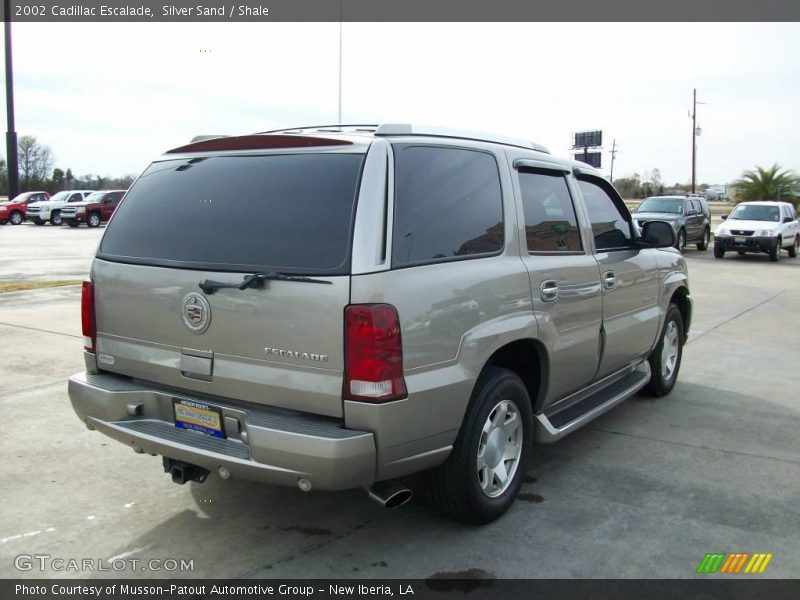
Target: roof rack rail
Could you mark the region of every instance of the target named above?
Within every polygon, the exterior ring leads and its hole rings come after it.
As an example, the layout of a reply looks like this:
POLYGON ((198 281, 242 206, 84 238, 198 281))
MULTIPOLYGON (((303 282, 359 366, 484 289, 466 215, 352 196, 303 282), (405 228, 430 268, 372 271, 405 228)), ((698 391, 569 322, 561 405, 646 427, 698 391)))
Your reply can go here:
POLYGON ((207 140, 214 139, 222 138, 231 137, 230 135, 222 134, 217 135, 213 134, 205 134, 201 135, 194 136, 189 143, 194 143, 207 140))
POLYGON ((441 127, 436 127, 397 123, 387 123, 379 126, 373 133, 377 136, 397 136, 414 135, 440 137, 459 138, 489 142, 536 150, 550 155, 550 150, 540 144, 524 139, 473 131, 441 127))
POLYGON ((330 124, 326 125, 320 125, 285 128, 258 132, 260 134, 283 133, 299 133, 315 131, 326 131, 335 132, 356 131, 373 132, 380 126, 376 124, 330 124))

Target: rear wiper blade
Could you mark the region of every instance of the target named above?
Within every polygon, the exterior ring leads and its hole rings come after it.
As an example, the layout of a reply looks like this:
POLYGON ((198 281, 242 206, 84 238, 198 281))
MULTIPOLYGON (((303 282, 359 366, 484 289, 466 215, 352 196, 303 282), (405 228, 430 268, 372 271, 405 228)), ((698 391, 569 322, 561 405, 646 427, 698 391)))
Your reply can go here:
POLYGON ((292 275, 276 272, 259 272, 244 277, 241 283, 229 283, 216 281, 207 279, 199 283, 200 289, 206 294, 213 294, 216 290, 226 288, 235 288, 240 290, 244 290, 248 288, 259 288, 263 287, 263 282, 267 280, 293 281, 300 282, 326 284, 332 284, 332 282, 299 275, 292 275))

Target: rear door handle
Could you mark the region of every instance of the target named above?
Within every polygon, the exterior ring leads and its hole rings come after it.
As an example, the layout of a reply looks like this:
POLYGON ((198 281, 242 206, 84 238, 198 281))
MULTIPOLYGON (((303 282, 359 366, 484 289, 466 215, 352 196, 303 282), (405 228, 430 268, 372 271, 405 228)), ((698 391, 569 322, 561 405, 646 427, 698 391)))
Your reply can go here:
POLYGON ((546 280, 541 283, 540 288, 540 295, 541 299, 545 302, 550 302, 555 301, 558 297, 559 292, 557 282, 554 280, 546 280))
POLYGON ((607 271, 603 273, 602 282, 604 289, 609 290, 616 288, 616 278, 615 274, 611 271, 607 271))

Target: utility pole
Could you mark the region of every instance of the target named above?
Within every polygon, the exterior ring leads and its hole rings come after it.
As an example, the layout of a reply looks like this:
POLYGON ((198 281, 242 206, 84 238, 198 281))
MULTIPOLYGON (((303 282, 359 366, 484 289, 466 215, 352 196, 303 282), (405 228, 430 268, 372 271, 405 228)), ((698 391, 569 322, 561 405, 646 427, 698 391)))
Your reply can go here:
POLYGON ((691 114, 692 122, 692 164, 691 187, 691 191, 694 195, 696 184, 696 137, 700 134, 700 130, 697 128, 696 121, 696 108, 697 104, 705 104, 702 102, 697 101, 696 87, 693 91, 693 105, 691 114))
POLYGON ((11 35, 10 8, 10 0, 4 0, 5 63, 7 119, 7 135, 6 133, 8 186, 9 199, 13 198, 19 193, 18 170, 18 156, 17 135, 15 128, 13 82, 13 69, 11 35))
POLYGON ((338 60, 338 99, 337 124, 342 124, 342 34, 343 4, 343 0, 340 0, 339 5, 340 18, 339 23, 339 37, 338 60))
POLYGON ((610 181, 613 185, 613 173, 615 158, 615 156, 617 152, 615 138, 614 138, 612 142, 611 157, 611 162, 610 181))

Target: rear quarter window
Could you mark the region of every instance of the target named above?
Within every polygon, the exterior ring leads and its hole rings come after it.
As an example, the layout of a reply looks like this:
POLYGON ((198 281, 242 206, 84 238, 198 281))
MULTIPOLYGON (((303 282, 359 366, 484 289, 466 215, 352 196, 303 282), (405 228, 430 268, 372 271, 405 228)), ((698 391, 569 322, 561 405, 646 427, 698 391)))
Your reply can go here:
POLYGON ((392 266, 403 266, 448 260, 455 260, 499 253, 504 246, 502 196, 497 162, 492 154, 482 151, 449 147, 409 145, 397 144, 395 148, 395 199, 392 256, 392 266))

